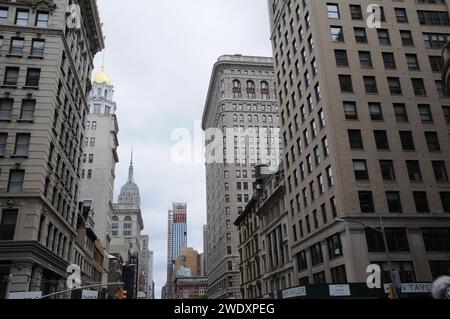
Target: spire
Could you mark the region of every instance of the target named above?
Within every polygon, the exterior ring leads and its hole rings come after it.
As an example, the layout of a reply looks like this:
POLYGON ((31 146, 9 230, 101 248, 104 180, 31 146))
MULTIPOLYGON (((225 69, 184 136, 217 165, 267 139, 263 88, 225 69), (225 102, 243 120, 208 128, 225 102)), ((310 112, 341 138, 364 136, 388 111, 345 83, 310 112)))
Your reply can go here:
POLYGON ((128 179, 127 183, 129 184, 133 184, 134 183, 134 179, 133 172, 134 174, 133 161, 133 148, 131 151, 131 159, 129 168, 128 179))

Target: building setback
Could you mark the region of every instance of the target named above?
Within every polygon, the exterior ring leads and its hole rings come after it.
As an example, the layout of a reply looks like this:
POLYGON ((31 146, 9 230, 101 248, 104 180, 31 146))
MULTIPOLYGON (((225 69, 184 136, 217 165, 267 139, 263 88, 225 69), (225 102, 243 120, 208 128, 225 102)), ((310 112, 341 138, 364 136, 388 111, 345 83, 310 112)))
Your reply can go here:
POLYGON ((66 12, 70 0, 52 1, 11 1, 2 3, 0 7, 0 28, 3 44, 0 49, 0 119, 0 278, 7 278, 0 281, 0 298, 18 292, 40 291, 44 294, 66 289, 67 265, 75 263, 83 266, 83 259, 75 260, 74 251, 77 221, 81 214, 79 207, 80 169, 83 139, 85 132, 84 125, 88 111, 87 99, 91 86, 90 79, 94 55, 104 47, 103 38, 96 2, 92 0, 80 2, 80 25, 67 25, 66 12))
POLYGON ((217 144, 215 148, 209 152, 206 165, 207 203, 207 248, 206 255, 208 274, 208 297, 213 299, 226 298, 241 298, 237 231, 232 224, 252 196, 252 186, 255 165, 264 159, 276 166, 279 158, 278 109, 274 88, 273 58, 236 55, 225 55, 219 58, 213 69, 206 103, 203 115, 202 126, 206 133, 207 144, 217 144), (210 158, 215 156, 215 162, 210 158))
POLYGON ((366 10, 371 1, 278 1, 269 0, 269 4, 278 98, 280 102, 281 131, 285 148, 284 160, 291 249, 294 261, 294 279, 296 284, 345 283, 367 282, 367 265, 375 263, 382 267, 384 280, 388 281, 388 261, 381 234, 356 224, 352 220, 379 228, 381 219, 385 226, 394 269, 399 271, 402 282, 430 282, 440 274, 448 273, 450 242, 450 186, 447 172, 450 166, 450 141, 448 113, 449 98, 445 96, 441 75, 441 50, 450 39, 448 7, 440 1, 378 1, 382 7, 380 28, 368 28, 369 15, 366 10), (353 219, 344 223, 336 221, 336 217, 353 219))

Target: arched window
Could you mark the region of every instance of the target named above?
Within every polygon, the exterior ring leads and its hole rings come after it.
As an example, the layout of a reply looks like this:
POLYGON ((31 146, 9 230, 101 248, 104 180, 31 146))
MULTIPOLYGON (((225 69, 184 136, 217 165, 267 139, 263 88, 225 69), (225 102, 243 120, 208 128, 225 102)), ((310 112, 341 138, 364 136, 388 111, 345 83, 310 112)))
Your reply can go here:
POLYGON ((273 122, 273 117, 271 116, 268 117, 268 122, 271 123, 273 122))
POLYGON ((240 114, 239 118, 240 122, 244 122, 244 115, 242 114, 240 114))
POLYGON ((247 121, 250 122, 252 122, 253 118, 252 119, 252 115, 248 115, 247 121))
POLYGON ((261 94, 263 99, 269 99, 270 97, 269 86, 267 81, 262 81, 261 84, 261 94))
POLYGON ((257 97, 255 95, 256 91, 255 88, 255 84, 252 80, 248 80, 247 83, 247 92, 248 98, 253 98, 257 97))
POLYGON ((238 80, 233 80, 233 97, 236 98, 240 98, 241 96, 241 82, 238 80))
POLYGON ((112 219, 112 221, 116 222, 120 220, 119 219, 117 216, 113 216, 112 219))
POLYGON ((267 123, 267 116, 263 115, 262 117, 262 121, 263 123, 267 123))
POLYGON ((233 116, 233 121, 236 122, 238 121, 238 116, 239 115, 235 114, 233 116))
POLYGON ((105 88, 104 94, 104 98, 107 99, 108 95, 108 92, 105 88))
POLYGON ((125 222, 129 222, 132 221, 132 217, 130 216, 126 216, 124 220, 125 222))
POLYGON ((225 123, 226 121, 226 115, 222 115, 222 123, 225 123))
POLYGON ((258 122, 259 120, 258 116, 256 114, 254 117, 254 122, 258 122))

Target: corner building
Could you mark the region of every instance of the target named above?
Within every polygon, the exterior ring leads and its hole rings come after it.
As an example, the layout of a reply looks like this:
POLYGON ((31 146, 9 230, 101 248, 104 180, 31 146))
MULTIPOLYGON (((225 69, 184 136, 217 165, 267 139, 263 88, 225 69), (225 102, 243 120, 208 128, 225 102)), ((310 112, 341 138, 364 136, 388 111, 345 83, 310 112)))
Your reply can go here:
POLYGON ((0 276, 0 299, 13 293, 40 292, 44 295, 66 289, 67 268, 68 264, 81 263, 74 257, 74 247, 77 234, 77 221, 81 214, 79 207, 80 167, 82 152, 82 143, 85 133, 85 121, 89 110, 87 100, 91 85, 90 80, 94 55, 104 47, 102 31, 96 1, 43 0, 39 1, 3 1, 0 5, 0 32, 1 36, 0 59, 0 276), (66 11, 70 3, 80 5, 80 29, 67 26, 66 11))
POLYGON ((380 264, 387 282, 388 261, 381 235, 354 223, 355 220, 379 228, 381 218, 385 226, 394 269, 399 271, 402 282, 430 282, 439 275, 448 274, 450 242, 450 186, 447 172, 450 166, 449 99, 445 94, 441 79, 441 50, 450 38, 448 6, 442 1, 271 1, 269 5, 278 99, 280 103, 280 117, 284 147, 285 180, 289 215, 291 249, 294 261, 294 279, 298 284, 345 283, 366 282, 366 267, 373 263, 380 264), (367 8, 371 3, 381 6, 381 25, 377 28, 369 28, 367 8), (336 217, 353 219, 344 223, 336 221, 336 217))
POLYGON ((260 163, 263 156, 275 163, 279 160, 280 148, 278 118, 278 107, 274 91, 273 58, 236 55, 225 55, 220 57, 214 66, 203 116, 202 127, 205 131, 214 128, 221 132, 221 136, 215 136, 222 148, 214 150, 223 153, 225 161, 206 163, 207 204, 206 255, 208 274, 208 297, 214 299, 241 298, 238 246, 239 242, 237 229, 233 226, 233 222, 244 209, 253 194, 253 186, 255 165, 260 163), (257 135, 265 132, 264 140, 257 135))

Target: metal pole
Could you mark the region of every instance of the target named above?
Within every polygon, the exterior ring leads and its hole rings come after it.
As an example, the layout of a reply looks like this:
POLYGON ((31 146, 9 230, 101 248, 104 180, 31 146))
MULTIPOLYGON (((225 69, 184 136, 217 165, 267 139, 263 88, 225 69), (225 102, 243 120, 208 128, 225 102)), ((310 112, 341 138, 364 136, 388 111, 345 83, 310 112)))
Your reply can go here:
MULTIPOLYGON (((101 287, 105 285, 105 284, 96 284, 97 285, 92 285, 76 288, 74 288, 62 291, 57 292, 43 296, 37 299, 44 299, 53 296, 69 292, 82 289, 91 288, 101 287)), ((108 286, 117 285, 122 285, 125 283, 121 282, 118 282, 114 283, 110 283, 106 284, 108 286)))
POLYGON ((393 291, 395 300, 396 299, 398 299, 398 293, 396 285, 394 282, 393 269, 392 261, 388 244, 386 233, 384 226, 382 217, 381 216, 379 217, 380 223, 381 231, 383 238, 385 248, 385 252, 387 257, 388 265, 390 276, 390 280, 393 286, 393 291))

